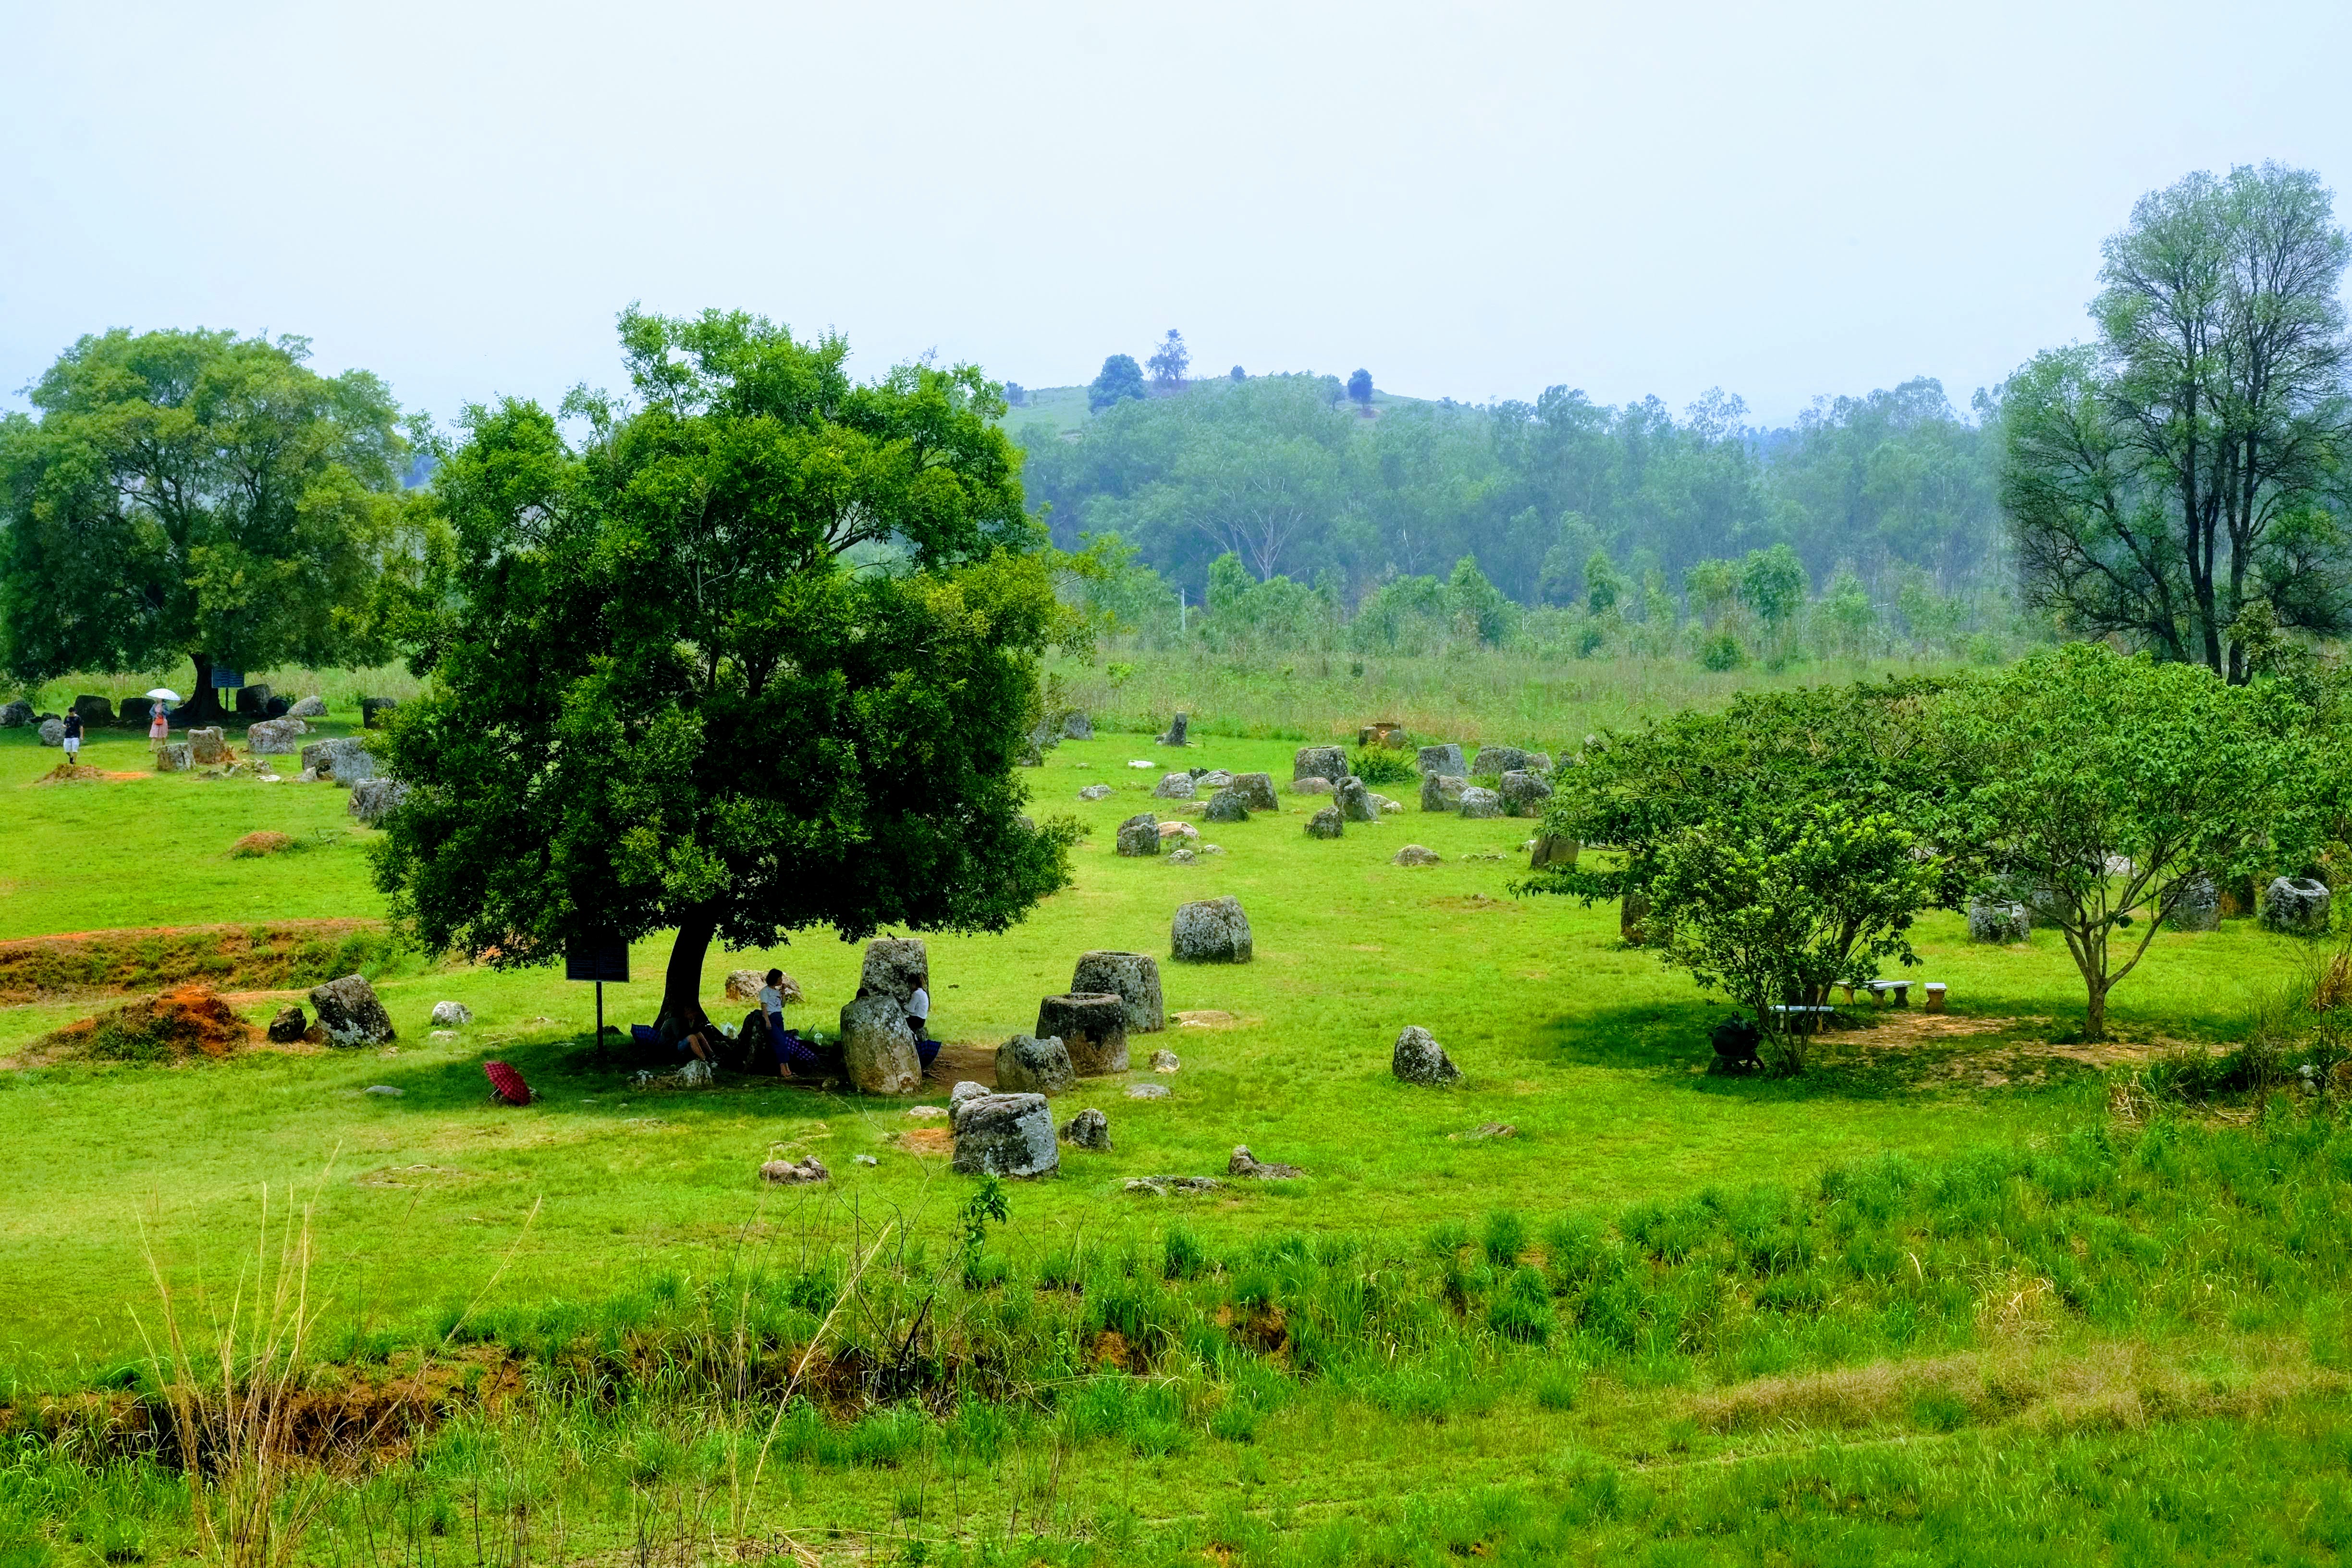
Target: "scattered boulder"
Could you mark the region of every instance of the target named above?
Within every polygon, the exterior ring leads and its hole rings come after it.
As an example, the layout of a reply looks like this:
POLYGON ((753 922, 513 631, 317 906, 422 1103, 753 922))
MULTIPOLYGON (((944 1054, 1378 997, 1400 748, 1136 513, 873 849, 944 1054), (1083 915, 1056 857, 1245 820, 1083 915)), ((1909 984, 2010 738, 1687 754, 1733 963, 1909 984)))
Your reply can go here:
POLYGON ((1476 819, 1496 818, 1502 815, 1503 798, 1497 792, 1476 786, 1469 786, 1463 789, 1457 809, 1459 816, 1476 819))
POLYGON ((396 709, 398 701, 392 699, 362 697, 359 701, 362 728, 366 730, 383 728, 380 716, 396 709))
POLYGON ((387 1098, 404 1098, 404 1089, 395 1086, 386 1085, 373 1085, 361 1091, 367 1095, 387 1098))
POLYGON ((266 1038, 272 1043, 288 1044, 301 1041, 309 1026, 301 1006, 290 1005, 278 1011, 266 1028, 266 1038))
POLYGON ((288 710, 289 717, 305 720, 322 718, 327 715, 328 707, 322 697, 313 694, 303 698, 292 704, 288 710))
POLYGON ((113 701, 104 696, 88 695, 77 695, 68 706, 68 710, 80 715, 86 725, 95 724, 101 725, 110 724, 114 721, 115 712, 113 701))
POLYGON ((1465 777, 1468 770, 1459 743, 1446 743, 1442 745, 1425 746, 1418 749, 1418 767, 1423 775, 1465 777))
POLYGON ((1253 958, 1253 940, 1249 923, 1238 900, 1231 896, 1181 904, 1175 912, 1171 929, 1171 954, 1181 962, 1246 963, 1253 958))
POLYGON ((167 742, 156 749, 152 763, 154 771, 161 773, 187 772, 193 767, 192 747, 185 742, 167 742))
POLYGON ((1374 802, 1368 788, 1360 779, 1351 775, 1335 785, 1335 804, 1347 821, 1359 823, 1378 822, 1380 814, 1379 807, 1374 802))
POLYGON ((778 1184, 802 1184, 820 1183, 829 1180, 829 1172, 815 1155, 810 1154, 796 1162, 772 1160, 760 1166, 759 1174, 764 1181, 778 1184))
POLYGON ((1710 1064, 1710 1070, 1719 1074, 1752 1072, 1761 1066, 1759 1052, 1760 1035, 1757 1024, 1736 1013, 1716 1026, 1709 1034, 1715 1060, 1710 1064))
POLYGON ((1130 1193, 1144 1193, 1163 1196, 1175 1193, 1205 1194, 1221 1190, 1222 1184, 1213 1178, 1202 1176, 1181 1176, 1170 1174, 1129 1179, 1124 1183, 1124 1191, 1130 1193))
MULTIPOLYGON (((908 1118, 923 1121, 942 1120, 948 1119, 950 1113, 946 1106, 919 1105, 908 1109, 904 1113, 908 1118)), ((975 1083, 972 1087, 976 1091, 985 1092, 975 1083)))
POLYGON ((845 1070, 856 1089, 868 1094, 913 1095, 921 1082, 921 1067, 906 1021, 902 1000, 887 994, 864 994, 843 1006, 839 1016, 845 1070))
POLYGON ((1234 795, 1243 806, 1251 811, 1276 811, 1280 807, 1270 773, 1260 772, 1235 773, 1226 792, 1234 795))
POLYGON ((1262 1162, 1255 1159, 1246 1145, 1236 1145, 1229 1158, 1228 1175, 1262 1180, 1281 1180, 1303 1177, 1307 1173, 1300 1168, 1287 1163, 1262 1162))
POLYGON ((1204 820, 1220 823, 1241 823, 1249 820, 1249 809, 1234 789, 1229 787, 1220 791, 1211 798, 1203 814, 1204 820))
POLYGON ((2218 930, 2221 916, 2221 900, 2220 889, 2212 877, 2192 876, 2183 879, 2175 890, 2171 905, 2165 914, 2165 922, 2176 931, 2198 932, 2218 930))
POLYGON ((1222 791, 1232 784, 1234 775, 1227 770, 1219 769, 1193 770, 1193 774, 1197 791, 1222 791))
POLYGON ((2031 916, 2023 903, 2012 900, 1971 897, 1967 905, 1966 917, 1969 940, 1981 943, 2008 944, 2026 941, 2031 930, 2031 916))
POLYGON ((309 1001, 329 1039, 337 1047, 349 1047, 392 1043, 397 1037, 391 1018, 367 980, 355 973, 315 987, 309 994, 309 1001))
POLYGON ((1648 940, 1647 921, 1651 911, 1651 902, 1645 891, 1629 891, 1621 897, 1620 924, 1621 941, 1630 946, 1643 946, 1648 940))
POLYGON ((467 1005, 453 1001, 445 1000, 436 1004, 431 1011, 430 1022, 436 1028, 457 1028, 470 1025, 475 1019, 467 1005))
POLYGON ((1061 1140, 1074 1146, 1101 1152, 1109 1152, 1112 1147, 1106 1114, 1097 1109, 1084 1109, 1060 1130, 1061 1140))
POLYGON ((0 728, 14 728, 28 726, 34 722, 36 715, 34 708, 28 701, 19 699, 0 706, 0 728))
POLYGON ((347 814, 366 826, 377 826, 397 809, 405 797, 408 786, 402 781, 379 776, 362 779, 352 786, 347 807, 347 814))
POLYGON ((1100 1076, 1129 1071, 1127 1006, 1122 997, 1113 992, 1049 995, 1041 1000, 1035 1029, 1036 1037, 1061 1039, 1073 1072, 1079 1077, 1100 1076))
POLYGON ((1058 1172, 1059 1147, 1045 1096, 1034 1092, 986 1093, 957 1102, 953 1121, 955 1147, 951 1168, 963 1174, 1033 1178, 1058 1172))
POLYGON ((1155 797, 1166 799, 1192 799, 1196 793, 1194 778, 1188 773, 1171 773, 1164 774, 1153 792, 1155 797))
POLYGON ((1073 710, 1064 716, 1061 731, 1064 739, 1080 741, 1091 741, 1094 737, 1094 731, 1089 715, 1085 710, 1073 710))
POLYGON ((220 727, 215 726, 189 730, 188 739, 194 763, 199 766, 217 765, 226 760, 226 749, 225 732, 220 727))
POLYGON ((1517 817, 1541 816, 1546 801, 1554 794, 1550 784, 1538 773, 1527 771, 1511 771, 1501 774, 1499 793, 1503 800, 1505 815, 1517 817))
POLYGON ((1402 804, 1391 798, 1373 792, 1369 797, 1382 815, 1401 813, 1405 809, 1402 804))
POLYGON ((1126 1097, 1131 1100, 1157 1100, 1169 1098, 1171 1092, 1166 1085, 1147 1081, 1135 1084, 1126 1089, 1126 1097))
POLYGON ((1306 826, 1305 831, 1308 837, 1322 839, 1337 839, 1343 837, 1344 818, 1339 807, 1335 805, 1323 807, 1311 816, 1306 826))
POLYGON ((1471 1141, 1481 1141, 1516 1138, 1518 1131, 1514 1124, 1489 1121, 1482 1124, 1467 1135, 1471 1141))
POLYGON ((1496 774, 1515 771, 1527 771, 1533 767, 1532 754, 1521 748, 1500 745, 1482 747, 1477 752, 1471 765, 1471 773, 1480 775, 1496 774))
POLYGON ((300 767, 347 785, 377 774, 376 759, 360 737, 340 737, 305 743, 299 750, 300 767))
POLYGON ((120 703, 119 721, 122 724, 144 729, 150 721, 154 700, 142 696, 123 698, 120 703))
POLYGON ((1197 851, 1188 845, 1181 845, 1166 858, 1166 863, 1174 866, 1189 866, 1195 863, 1199 858, 1197 851))
POLYGON ((1337 745, 1302 747, 1296 752, 1294 761, 1294 781, 1313 777, 1321 778, 1334 784, 1349 776, 1350 768, 1344 750, 1337 745))
POLYGON ((962 1102, 969 1100, 981 1097, 992 1092, 987 1087, 973 1080, 959 1080, 950 1089, 949 1099, 948 1113, 951 1119, 962 1102))
POLYGON ((1463 795, 1467 787, 1466 779, 1457 775, 1429 773, 1423 775, 1421 795, 1421 808, 1424 811, 1452 813, 1458 810, 1463 795))
POLYGON ((1392 1051, 1391 1073, 1401 1081, 1425 1086, 1452 1085, 1461 1079, 1460 1070, 1426 1029, 1417 1026, 1408 1026, 1399 1034, 1392 1051))
POLYGON ((41 721, 37 729, 38 742, 42 747, 57 748, 62 746, 64 736, 64 726, 61 719, 48 718, 41 721))
POLYGON ((1000 1047, 995 1055, 996 1083, 1000 1092, 1025 1091, 1050 1095, 1072 1088, 1076 1078, 1069 1054, 1060 1038, 1015 1035, 1000 1047))
POLYGON ((1101 784, 1094 784, 1083 787, 1078 792, 1078 798, 1090 801, 1106 798, 1114 793, 1111 785, 1101 784))
POLYGON ((1309 777, 1292 781, 1291 793, 1296 795, 1328 795, 1335 793, 1335 787, 1331 781, 1318 777, 1309 777))
POLYGON ((1187 745, 1188 713, 1180 710, 1175 715, 1169 731, 1156 737, 1157 743, 1166 746, 1181 747, 1187 745))
POLYGON ((858 994, 859 999, 885 995, 902 1007, 917 989, 930 990, 926 944, 919 939, 880 938, 870 941, 865 949, 858 994))
POLYGON ((1170 820, 1158 823, 1155 828, 1164 844, 1172 839, 1197 841, 1200 836, 1198 828, 1189 822, 1179 820, 1170 820))
POLYGON ((271 700, 271 689, 268 684, 257 682, 236 689, 235 710, 240 716, 265 717, 271 700))
POLYGON ((1391 864, 1402 867, 1416 867, 1440 864, 1441 858, 1436 852, 1423 846, 1415 844, 1403 847, 1391 858, 1391 864))
POLYGON ((1151 813, 1141 813, 1126 819, 1117 830, 1116 851, 1119 856, 1134 857, 1155 856, 1160 852, 1160 838, 1157 816, 1151 813))
POLYGON ((2273 879, 2263 892, 2259 914, 2260 923, 2266 929, 2288 935, 2323 935, 2329 926, 2330 889, 2314 879, 2281 877, 2273 879))
POLYGON ((1532 871, 1550 868, 1573 869, 1577 865, 1581 847, 1580 842, 1563 836, 1540 834, 1532 841, 1528 868, 1532 871))
POLYGON ((1108 950, 1096 950, 1084 952, 1076 962, 1069 990, 1071 994, 1109 994, 1120 996, 1125 1012, 1125 1026, 1129 1036, 1163 1031, 1167 1024, 1161 983, 1155 957, 1145 953, 1108 950))
POLYGON ((308 726, 299 719, 282 718, 264 721, 250 724, 246 732, 246 742, 249 753, 257 755, 291 755, 299 752, 299 737, 307 731, 308 726))
POLYGON ((1150 1069, 1156 1073, 1173 1074, 1181 1070, 1181 1059, 1173 1051, 1163 1047, 1154 1051, 1150 1060, 1150 1069))

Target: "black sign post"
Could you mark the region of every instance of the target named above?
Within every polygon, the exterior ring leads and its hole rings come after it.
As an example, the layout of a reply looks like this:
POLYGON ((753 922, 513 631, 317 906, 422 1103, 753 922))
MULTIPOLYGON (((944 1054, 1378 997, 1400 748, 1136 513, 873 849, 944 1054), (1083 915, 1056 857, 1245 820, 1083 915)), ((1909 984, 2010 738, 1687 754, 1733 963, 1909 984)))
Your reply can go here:
POLYGON ((596 1048, 600 1061, 604 1054, 604 1013, 602 989, 604 983, 627 984, 630 979, 628 943, 615 935, 573 939, 566 947, 567 981, 593 982, 596 985, 596 1048))

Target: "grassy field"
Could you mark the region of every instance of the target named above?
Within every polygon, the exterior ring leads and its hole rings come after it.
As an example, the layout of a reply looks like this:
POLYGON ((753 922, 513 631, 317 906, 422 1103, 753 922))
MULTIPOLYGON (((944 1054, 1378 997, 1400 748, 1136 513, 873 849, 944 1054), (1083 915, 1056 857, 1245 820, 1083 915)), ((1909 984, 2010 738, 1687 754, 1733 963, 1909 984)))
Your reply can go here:
MULTIPOLYGON (((1061 745, 1031 777, 1035 809, 1084 821, 1076 884, 1003 937, 930 940, 937 1035, 975 1052, 1024 1030, 1089 947, 1164 952, 1179 901, 1234 893, 1253 921, 1255 963, 1161 967, 1175 1028, 1137 1040, 1136 1073, 1065 1097, 1109 1114, 1112 1152, 1067 1152, 1058 1181, 1015 1185, 981 1254, 958 1255, 958 1216, 972 1193, 896 1103, 740 1081, 705 1091, 638 1089, 592 1057, 588 987, 394 955, 372 969, 402 1037, 383 1051, 296 1050, 168 1069, 64 1061, 0 1072, 0 1363, 20 1409, 76 1388, 129 1385, 158 1314, 150 1258, 190 1304, 251 1286, 263 1206, 309 1205, 317 1343, 331 1359, 383 1366, 412 1346, 495 1346, 568 1377, 575 1342, 617 1346, 595 1396, 536 1383, 541 1405, 470 1405, 333 1495, 312 1536, 320 1559, 433 1561, 462 1548, 520 1563, 631 1552, 642 1563, 788 1553, 776 1531, 828 1560, 1290 1563, 1500 1561, 2335 1561, 2348 1491, 2341 1223, 2352 1144, 2292 1110, 2245 1131, 2114 1110, 2116 1075, 2166 1045, 2231 1041, 2311 950, 2235 920, 2210 935, 2164 935, 2111 1004, 2117 1046, 2069 1046, 2080 986, 2056 940, 1973 947, 1954 916, 1927 922, 1919 976, 1950 984, 1951 1014, 1864 1010, 1809 1077, 1778 1082, 1705 1076, 1706 1032, 1723 1007, 1617 937, 1615 910, 1511 895, 1528 825, 1406 812, 1329 843, 1305 837, 1306 796, 1244 825, 1200 825, 1223 853, 1188 866, 1115 857, 1111 828, 1149 799, 1170 752, 1134 733, 1061 745), (950 1400, 947 1371, 772 1413, 747 1368, 816 1336, 824 1300, 875 1314, 831 1331, 879 1354, 943 1269, 973 1384, 950 1400), (1127 1193, 1131 1176, 1223 1173, 1236 1143, 1307 1175, 1171 1199, 1127 1193), (1468 1074, 1447 1092, 1394 1083, 1388 1050, 1403 1024, 1427 1026, 1468 1074), (835 1173, 822 1190, 764 1188, 760 1162, 813 1152, 835 1173), (480 1062, 511 1061, 544 1097, 522 1111, 488 1103, 480 1062), (1164 1100, 1124 1098, 1160 1044, 1181 1056, 1164 1100), (477 1023, 435 1040, 426 1014, 442 998, 467 1003, 477 1023), (901 1239, 845 1298, 844 1281, 885 1226, 901 1239), (1408 841, 1444 856, 1433 868, 1390 864, 1408 841)), ((0 733, 0 939, 163 925, 381 917, 360 829, 333 786, 173 776, 40 784, 58 754, 0 733), (229 845, 262 827, 293 836, 298 852, 237 860, 229 845)), ((185 1490, 149 1462, 85 1463, 42 1443, 0 1468, 0 1562, 138 1561, 186 1539, 185 1490)), ((1381 712, 1440 736, 1552 742, 1652 700, 1693 700, 1658 686, 1579 689, 1458 723, 1391 697, 1381 712)), ((715 1016, 726 970, 781 963, 806 991, 800 1019, 827 1028, 856 989, 859 951, 814 931, 773 954, 713 953, 705 979, 715 1016)), ((1212 733, 1183 762, 1289 776, 1292 742, 1212 733)), ((67 995, 0 1009, 0 1058, 105 1001, 67 995)), ((646 942, 605 1008, 619 1024, 650 1017, 667 944, 646 942)), ((97 768, 143 773, 144 742, 108 731, 84 749, 97 768)), ((1286 721, 1184 687, 1197 711, 1241 731, 1286 721)), ((1318 736, 1342 712, 1328 691, 1289 700, 1318 736)), ((257 1022, 286 997, 248 992, 235 1000, 257 1022)))

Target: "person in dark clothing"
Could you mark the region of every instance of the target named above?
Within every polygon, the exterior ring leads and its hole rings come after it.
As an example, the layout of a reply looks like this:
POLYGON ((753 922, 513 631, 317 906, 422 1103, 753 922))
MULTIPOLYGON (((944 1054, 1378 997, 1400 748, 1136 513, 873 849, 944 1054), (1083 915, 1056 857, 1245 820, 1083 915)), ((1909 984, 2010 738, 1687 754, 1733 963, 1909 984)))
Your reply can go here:
POLYGON ((68 710, 63 719, 63 732, 62 744, 67 763, 70 764, 77 762, 84 731, 84 721, 79 710, 68 710))

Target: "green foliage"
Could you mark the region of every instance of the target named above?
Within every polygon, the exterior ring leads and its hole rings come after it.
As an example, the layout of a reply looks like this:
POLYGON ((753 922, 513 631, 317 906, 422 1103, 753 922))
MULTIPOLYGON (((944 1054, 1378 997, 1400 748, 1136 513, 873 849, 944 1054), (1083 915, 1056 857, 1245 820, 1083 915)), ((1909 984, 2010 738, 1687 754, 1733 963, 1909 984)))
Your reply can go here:
POLYGON ((1349 753, 1351 773, 1369 785, 1417 784, 1420 774, 1413 753, 1399 748, 1380 745, 1352 748, 1349 753))
POLYGON ((1191 356, 1180 331, 1170 329, 1147 363, 1154 384, 1166 390, 1181 389, 1191 356))
POLYGON ((1087 388, 1088 411, 1098 414, 1124 401, 1140 401, 1146 396, 1142 371, 1131 355, 1114 353, 1107 357, 1096 379, 1087 388))
POLYGON ((1361 406, 1370 407, 1374 389, 1371 376, 1368 369, 1359 368, 1347 379, 1347 394, 1349 399, 1361 406))
POLYGON ((469 439, 443 464, 436 486, 459 538, 465 597, 439 620, 428 654, 435 687, 399 712, 387 751, 411 792, 379 850, 378 876, 398 915, 432 950, 488 954, 500 965, 551 963, 574 937, 677 930, 667 1016, 691 1023, 702 950, 710 939, 763 947, 816 923, 854 940, 877 929, 1003 930, 1066 880, 1069 826, 1027 826, 1013 767, 1035 717, 1039 653, 1076 634, 1022 508, 1015 452, 996 426, 996 394, 974 368, 900 367, 871 385, 849 381, 838 337, 802 343, 763 320, 714 312, 676 321, 630 312, 621 325, 641 408, 580 400, 589 434, 576 449, 542 409, 518 401, 468 411, 469 439), (874 549, 894 553, 896 570, 852 572, 844 557, 874 549))
POLYGON ((1748 662, 1747 652, 1738 637, 1727 628, 1707 636, 1701 642, 1699 658, 1702 668, 1714 672, 1732 672, 1744 668, 1748 662))
POLYGON ((410 451, 387 388, 363 370, 327 379, 308 369, 304 339, 240 339, 231 332, 114 331, 79 341, 29 390, 37 416, 0 419, 0 667, 17 681, 37 681, 75 669, 140 669, 184 654, 196 659, 198 712, 213 706, 207 673, 214 663, 242 670, 289 663, 381 662, 445 545, 425 506, 399 485, 410 451))
POLYGON ((1740 601, 1769 628, 1777 629, 1788 623, 1803 605, 1808 586, 1804 568, 1794 551, 1784 543, 1749 553, 1742 569, 1739 586, 1740 601))
POLYGON ((1914 857, 1919 841, 1890 813, 1862 814, 1833 799, 1779 805, 1751 815, 1717 810, 1662 845, 1651 889, 1650 931, 1664 931, 1663 957, 1689 969, 1700 985, 1722 991, 1749 1008, 1764 1038, 1767 1060, 1784 1072, 1799 1070, 1811 1037, 1810 1024, 1774 1011, 1777 1005, 1824 1005, 1832 984, 1872 979, 1884 961, 1918 962, 1908 939, 1913 921, 1935 900, 1938 878, 1933 863, 1914 857))
POLYGON ((2086 986, 2085 1035, 2103 1038, 2106 993, 2136 967, 2164 920, 2204 880, 2246 875, 2271 864, 2298 867, 2317 848, 2329 790, 2307 787, 2338 774, 2315 750, 2305 709, 2278 687, 2231 688, 2204 668, 2127 657, 2097 643, 2065 645, 1955 692, 1941 720, 1956 783, 1965 783, 1954 840, 1980 885, 2029 900, 2039 921, 2060 930, 2086 986), (2137 918, 2144 928, 2115 954, 2110 943, 2137 918))

